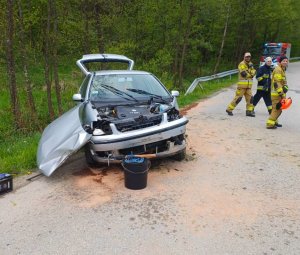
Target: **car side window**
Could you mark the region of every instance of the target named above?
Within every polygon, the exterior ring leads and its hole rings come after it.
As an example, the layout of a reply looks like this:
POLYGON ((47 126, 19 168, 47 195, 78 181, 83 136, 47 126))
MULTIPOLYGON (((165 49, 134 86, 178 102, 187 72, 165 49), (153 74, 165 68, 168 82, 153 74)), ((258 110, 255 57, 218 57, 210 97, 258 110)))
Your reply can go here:
POLYGON ((89 82, 91 75, 87 75, 84 80, 80 88, 79 93, 81 94, 82 98, 85 98, 86 93, 89 82))

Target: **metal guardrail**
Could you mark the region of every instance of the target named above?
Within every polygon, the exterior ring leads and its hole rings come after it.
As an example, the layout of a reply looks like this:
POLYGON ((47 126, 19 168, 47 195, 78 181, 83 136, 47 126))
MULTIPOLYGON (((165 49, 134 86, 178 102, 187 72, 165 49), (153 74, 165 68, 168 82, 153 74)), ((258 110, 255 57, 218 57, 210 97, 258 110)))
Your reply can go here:
POLYGON ((290 58, 289 60, 300 60, 300 57, 292 57, 294 58, 290 58))
POLYGON ((207 76, 196 78, 187 90, 185 94, 186 95, 192 92, 193 92, 196 87, 196 86, 200 84, 201 89, 203 90, 203 85, 202 87, 201 82, 212 80, 224 77, 233 75, 234 74, 238 73, 238 69, 233 69, 235 70, 231 70, 216 74, 209 76, 207 76))
MULTIPOLYGON (((202 90, 204 89, 202 85, 201 84, 201 82, 212 80, 224 77, 238 73, 238 69, 233 69, 235 70, 231 70, 216 74, 209 76, 200 77, 195 79, 189 87, 186 92, 185 95, 192 93, 197 86, 199 84, 202 90)), ((290 58, 289 60, 300 60, 300 57, 292 57, 294 58, 290 58)))

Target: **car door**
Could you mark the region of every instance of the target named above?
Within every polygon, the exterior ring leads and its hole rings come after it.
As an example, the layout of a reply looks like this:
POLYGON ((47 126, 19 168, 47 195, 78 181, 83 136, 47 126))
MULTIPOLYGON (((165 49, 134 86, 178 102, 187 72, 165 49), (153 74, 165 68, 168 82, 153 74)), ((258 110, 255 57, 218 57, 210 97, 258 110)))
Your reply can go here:
POLYGON ((83 103, 76 106, 55 120, 50 124, 45 129, 39 142, 37 154, 37 163, 38 167, 44 175, 49 176, 71 155, 77 151, 87 143, 90 139, 92 135, 86 132, 82 127, 80 119, 80 109, 83 103))

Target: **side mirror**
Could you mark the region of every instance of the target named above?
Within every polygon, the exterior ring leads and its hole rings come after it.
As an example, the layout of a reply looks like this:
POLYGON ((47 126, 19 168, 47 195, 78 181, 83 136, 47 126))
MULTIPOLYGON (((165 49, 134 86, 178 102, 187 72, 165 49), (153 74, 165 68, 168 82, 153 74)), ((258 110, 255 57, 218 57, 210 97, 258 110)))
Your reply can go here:
POLYGON ((171 93, 173 97, 178 97, 179 95, 179 91, 173 90, 172 89, 171 93))
POLYGON ((72 98, 74 102, 75 101, 82 101, 82 97, 81 94, 74 94, 72 98))

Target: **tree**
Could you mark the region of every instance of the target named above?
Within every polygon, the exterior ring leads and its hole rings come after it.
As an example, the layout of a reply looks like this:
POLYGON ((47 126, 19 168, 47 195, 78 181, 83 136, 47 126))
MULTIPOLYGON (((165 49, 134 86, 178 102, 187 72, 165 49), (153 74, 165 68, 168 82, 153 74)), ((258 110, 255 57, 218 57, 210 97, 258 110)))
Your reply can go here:
POLYGON ((51 14, 53 22, 53 30, 51 34, 52 54, 53 73, 54 77, 55 89, 57 101, 58 111, 60 116, 63 112, 62 108, 61 95, 61 89, 59 81, 58 68, 58 58, 57 49, 58 35, 57 37, 58 31, 58 18, 57 14, 56 1, 54 0, 53 1, 50 7, 52 9, 51 14))
POLYGON ((86 1, 82 1, 81 3, 82 7, 82 18, 84 23, 83 36, 82 41, 83 39, 83 45, 84 53, 89 54, 87 53, 91 53, 90 38, 90 17, 91 19, 90 10, 89 12, 90 5, 85 3, 87 2, 86 1))
POLYGON ((31 116, 30 121, 31 123, 35 123, 38 127, 38 118, 37 116, 35 102, 32 91, 31 82, 28 71, 28 56, 25 41, 26 43, 23 16, 23 12, 21 2, 20 0, 17 1, 18 7, 19 27, 19 38, 22 45, 20 48, 21 54, 21 58, 24 76, 25 78, 26 91, 27 97, 27 105, 29 106, 30 116, 31 116))
POLYGON ((102 21, 103 23, 102 17, 104 10, 106 7, 102 8, 103 4, 101 3, 95 2, 94 6, 94 10, 96 22, 96 26, 97 41, 98 49, 99 53, 104 53, 105 49, 104 38, 103 32, 103 28, 102 21))
POLYGON ((217 60, 213 73, 216 74, 220 63, 220 61, 222 54, 225 41, 225 40, 227 33, 228 22, 230 14, 230 7, 228 4, 227 8, 226 21, 225 20, 224 30, 223 34, 222 41, 218 56, 217 60))
POLYGON ((9 82, 9 87, 12 111, 16 128, 18 129, 22 128, 22 124, 20 108, 18 93, 18 91, 16 81, 15 61, 14 52, 14 9, 13 0, 7 0, 6 19, 7 17, 7 47, 6 52, 7 62, 7 66, 9 82))
POLYGON ((44 54, 45 74, 45 80, 47 91, 47 99, 49 116, 51 120, 53 120, 55 115, 54 112, 52 100, 51 87, 51 82, 52 84, 50 77, 51 74, 50 69, 51 64, 50 63, 50 45, 51 41, 50 36, 50 31, 52 12, 52 0, 48 0, 47 5, 47 18, 45 34, 44 43, 44 54))
POLYGON ((183 43, 181 51, 181 55, 179 68, 178 72, 179 84, 179 88, 182 89, 183 87, 183 69, 184 61, 186 54, 187 47, 190 35, 192 22, 192 19, 194 15, 194 6, 192 0, 191 2, 188 9, 188 14, 186 26, 184 32, 183 43))

